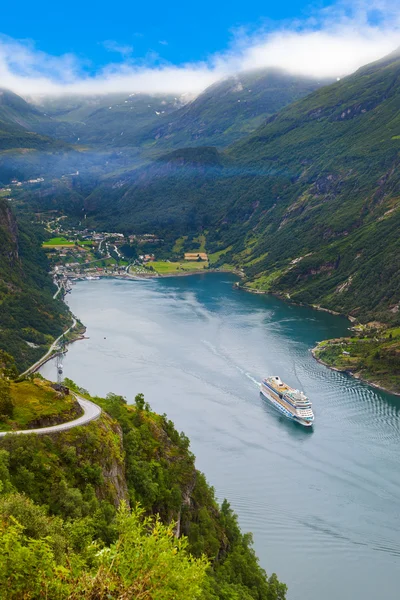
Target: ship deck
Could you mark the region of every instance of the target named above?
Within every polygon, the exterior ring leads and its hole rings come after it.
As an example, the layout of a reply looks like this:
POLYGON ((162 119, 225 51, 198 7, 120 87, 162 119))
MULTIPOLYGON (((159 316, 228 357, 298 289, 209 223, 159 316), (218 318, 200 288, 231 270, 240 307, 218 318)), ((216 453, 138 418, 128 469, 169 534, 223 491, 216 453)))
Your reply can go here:
POLYGON ((282 385, 277 385, 273 382, 267 380, 268 385, 273 389, 278 392, 285 393, 289 391, 292 391, 292 388, 286 384, 282 382, 282 385))

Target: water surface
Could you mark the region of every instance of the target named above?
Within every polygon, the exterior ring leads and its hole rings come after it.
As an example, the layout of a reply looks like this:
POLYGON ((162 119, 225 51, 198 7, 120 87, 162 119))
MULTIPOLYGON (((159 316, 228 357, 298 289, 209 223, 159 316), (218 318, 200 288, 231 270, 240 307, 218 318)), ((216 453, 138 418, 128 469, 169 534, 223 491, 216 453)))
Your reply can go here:
MULTIPOLYGON (((288 600, 395 600, 399 599, 398 575, 400 566, 400 399, 376 390, 345 375, 328 370, 314 360, 309 352, 317 340, 347 334, 348 321, 328 314, 286 304, 276 298, 249 294, 232 288, 234 278, 225 274, 205 275, 133 282, 110 280, 79 282, 68 299, 71 309, 86 325, 89 339, 72 345, 64 361, 64 373, 94 394, 103 395, 110 391, 124 395, 130 402, 139 391, 157 412, 165 413, 190 437, 198 468, 204 471, 220 499, 227 497, 238 514, 242 528, 253 532, 257 554, 268 573, 275 571, 289 586, 288 600), (289 384, 303 390, 312 399, 316 420, 313 432, 284 419, 258 393, 258 382, 268 374, 276 374, 289 384)), ((45 376, 55 379, 55 365, 51 361, 41 369, 45 376)))

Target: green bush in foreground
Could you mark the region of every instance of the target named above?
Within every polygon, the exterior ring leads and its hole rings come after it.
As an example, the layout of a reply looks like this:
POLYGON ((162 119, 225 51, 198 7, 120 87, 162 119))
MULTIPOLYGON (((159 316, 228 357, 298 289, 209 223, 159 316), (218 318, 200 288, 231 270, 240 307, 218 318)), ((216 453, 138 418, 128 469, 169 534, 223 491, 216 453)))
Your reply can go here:
POLYGON ((0 599, 18 600, 46 598, 53 600, 74 599, 99 600, 138 598, 145 600, 191 600, 199 597, 207 566, 206 558, 193 559, 187 551, 187 539, 175 539, 172 525, 164 526, 157 517, 144 517, 143 510, 137 507, 130 512, 123 503, 118 511, 116 519, 118 534, 116 542, 108 547, 102 547, 98 544, 91 544, 79 554, 72 550, 66 530, 66 546, 62 554, 55 552, 53 535, 46 535, 52 527, 51 519, 39 514, 31 502, 17 496, 7 499, 10 514, 0 525, 0 599), (26 503, 26 510, 21 514, 24 525, 12 516, 13 509, 20 510, 21 500, 26 503), (42 533, 36 527, 35 520, 38 516, 45 526, 42 533))

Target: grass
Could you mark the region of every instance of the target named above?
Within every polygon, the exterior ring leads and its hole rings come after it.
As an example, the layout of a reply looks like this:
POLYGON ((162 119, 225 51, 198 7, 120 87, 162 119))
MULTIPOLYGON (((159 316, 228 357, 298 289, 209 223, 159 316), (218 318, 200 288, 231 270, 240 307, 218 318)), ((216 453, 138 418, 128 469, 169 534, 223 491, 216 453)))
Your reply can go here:
POLYGON ((263 274, 255 279, 255 280, 250 282, 246 284, 246 287, 262 291, 269 291, 272 285, 277 278, 279 278, 283 271, 284 270, 277 270, 269 274, 263 274))
POLYGON ((232 250, 232 246, 228 246, 228 247, 221 250, 208 255, 209 259, 210 265, 212 265, 218 262, 221 256, 232 250))
POLYGON ((194 252, 198 252, 205 253, 206 251, 206 237, 204 234, 200 234, 200 235, 194 238, 193 237, 193 242, 195 242, 199 244, 199 248, 193 251, 194 252))
POLYGON ((47 247, 66 246, 73 246, 74 242, 67 240, 66 238, 61 236, 62 237, 54 237, 49 240, 48 240, 43 243, 43 247, 47 247))
MULTIPOLYGON (((110 258, 101 260, 100 258, 101 263, 103 263, 104 262, 106 266, 112 266, 117 265, 117 260, 111 257, 110 258)), ((102 265, 103 264, 99 265, 102 266, 102 265)), ((98 262, 100 261, 95 261, 98 262)))
POLYGON ((5 421, 0 421, 0 431, 9 431, 19 429, 27 429, 30 422, 40 419, 54 417, 61 415, 66 416, 71 410, 71 420, 75 417, 72 413, 75 403, 73 396, 61 396, 50 386, 49 382, 36 377, 33 381, 27 380, 19 382, 10 382, 11 389, 10 390, 14 405, 13 417, 5 421))
POLYGON ((188 272, 199 271, 208 268, 209 264, 207 261, 184 261, 176 262, 160 261, 156 261, 152 263, 154 270, 160 274, 171 274, 175 273, 188 272))
POLYGON ((175 243, 172 250, 174 254, 181 254, 183 251, 183 246, 187 238, 187 236, 183 236, 181 237, 176 239, 175 243))

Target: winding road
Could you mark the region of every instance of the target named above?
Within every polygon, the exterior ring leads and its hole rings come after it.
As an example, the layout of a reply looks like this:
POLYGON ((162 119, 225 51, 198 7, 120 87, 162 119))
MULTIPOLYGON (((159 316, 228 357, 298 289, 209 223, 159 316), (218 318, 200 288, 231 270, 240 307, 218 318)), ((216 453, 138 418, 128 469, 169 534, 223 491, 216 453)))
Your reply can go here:
POLYGON ((19 376, 22 377, 28 375, 36 370, 52 353, 56 349, 58 344, 62 337, 68 334, 75 326, 77 322, 73 316, 73 324, 54 341, 45 355, 44 355, 24 372, 19 376))
POLYGON ((75 427, 87 424, 99 418, 102 411, 100 407, 92 402, 74 393, 74 395, 85 413, 75 420, 52 426, 34 429, 0 432, 0 438, 10 434, 14 435, 19 434, 35 434, 39 435, 48 434, 65 431, 75 427))

